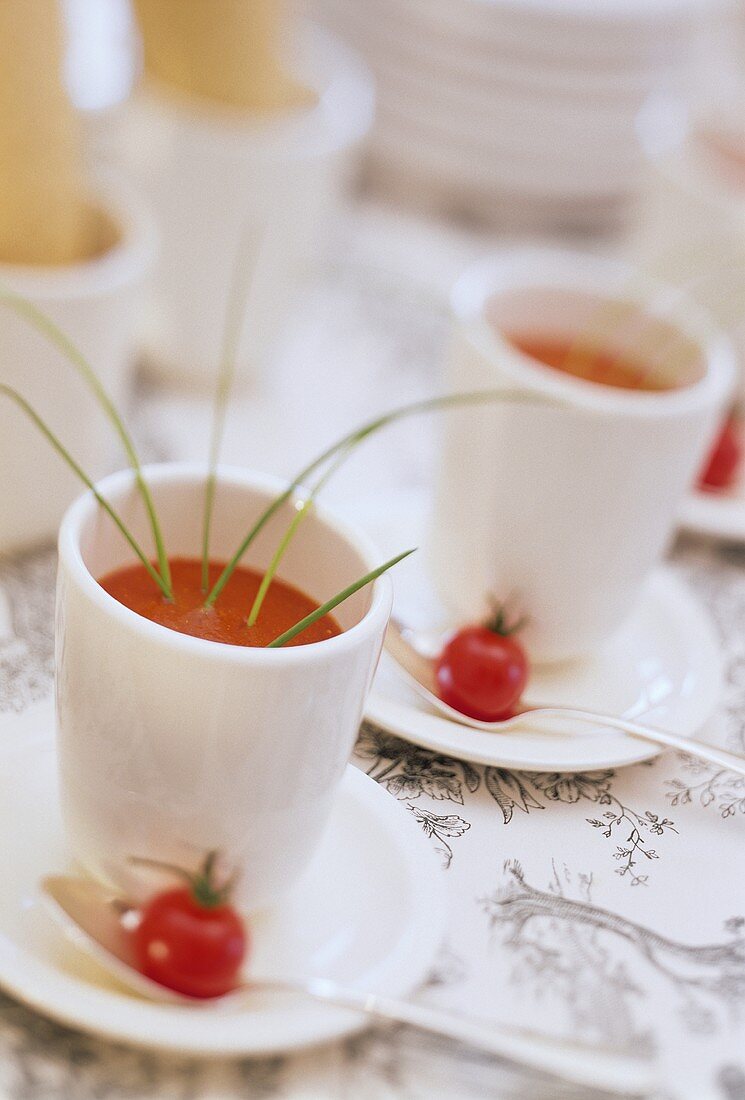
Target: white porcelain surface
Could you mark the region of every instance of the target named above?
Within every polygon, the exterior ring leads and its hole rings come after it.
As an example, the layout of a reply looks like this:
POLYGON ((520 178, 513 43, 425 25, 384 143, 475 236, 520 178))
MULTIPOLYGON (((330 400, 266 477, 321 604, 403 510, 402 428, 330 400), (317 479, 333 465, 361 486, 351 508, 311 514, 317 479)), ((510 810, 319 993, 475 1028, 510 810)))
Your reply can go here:
POLYGON ((547 161, 559 154, 573 158, 576 169, 586 153, 593 157, 612 151, 628 156, 628 149, 636 147, 635 113, 622 98, 581 98, 568 102, 564 97, 548 93, 533 95, 512 86, 494 89, 491 93, 499 98, 499 127, 486 127, 481 112, 486 92, 480 85, 464 81, 460 74, 452 75, 404 68, 390 63, 385 68, 381 60, 380 70, 395 101, 395 110, 403 115, 407 114, 444 131, 461 129, 462 136, 475 149, 481 140, 490 152, 495 138, 543 154, 547 161), (571 149, 556 142, 557 133, 571 143, 571 149), (609 128, 615 137, 611 143, 607 141, 609 128), (598 147, 602 136, 606 144, 598 147), (559 148, 550 147, 553 141, 559 148))
MULTIPOLYGON (((655 570, 623 626, 589 660, 533 668, 524 698, 532 705, 560 703, 628 717, 684 735, 695 735, 714 712, 722 697, 722 671, 720 649, 708 616, 671 569, 655 570)), ((656 756, 657 748, 613 731, 544 718, 497 735, 452 723, 435 712, 403 681, 390 657, 384 653, 365 712, 369 721, 424 747, 478 763, 530 771, 570 772, 623 766, 656 756)), ((362 503, 354 516, 376 542, 382 555, 405 540, 416 540, 425 549, 428 507, 423 496, 406 492, 362 503)), ((452 624, 434 595, 417 554, 403 564, 396 579, 394 615, 404 623, 434 634, 452 624)))
MULTIPOLYGON (((221 1009, 218 1005, 184 1008, 142 1001, 116 985, 110 977, 64 941, 42 905, 37 886, 42 875, 69 870, 72 866, 63 838, 58 801, 52 725, 37 725, 34 736, 21 737, 13 730, 0 749, 0 816, 5 840, 0 855, 4 886, 0 900, 0 986, 23 1003, 66 1024, 121 1042, 196 1055, 256 1056, 305 1047, 344 1035, 365 1025, 360 1016, 287 995, 254 994, 242 1008, 221 1009)), ((258 915, 251 924, 256 972, 329 977, 357 988, 397 996, 406 995, 422 982, 445 929, 442 881, 433 852, 414 821, 383 789, 349 766, 340 785, 322 841, 306 873, 281 908, 258 915)))
MULTIPOLYGON (((73 265, 49 267, 0 265, 0 285, 26 298, 48 315, 86 356, 117 406, 121 407, 126 396, 136 352, 135 333, 143 287, 155 254, 156 234, 152 220, 136 194, 114 177, 102 176, 94 187, 92 198, 120 232, 120 241, 99 257, 73 265)), ((95 479, 108 471, 116 454, 114 433, 89 390, 65 357, 24 320, 0 303, 0 378, 17 389, 60 437, 82 467, 95 479)), ((22 412, 4 399, 0 405, 0 467, 4 472, 0 506, 0 552, 15 550, 55 535, 62 515, 81 485, 22 412)))
MULTIPOLYGON (((219 849, 228 864, 240 869, 237 901, 249 911, 273 902, 291 887, 317 847, 353 745, 378 658, 392 599, 390 581, 386 576, 336 609, 344 633, 322 642, 274 650, 229 646, 176 633, 134 614, 105 593, 94 578, 132 560, 132 551, 89 494, 72 506, 61 527, 57 609, 57 700, 63 811, 72 851, 90 871, 137 896, 145 885, 127 860, 132 856, 153 858, 183 866, 195 866, 208 850, 219 849)), ((379 563, 366 543, 318 508, 307 520, 283 561, 281 576, 322 602, 379 563)), ((175 464, 146 470, 170 555, 199 557, 204 470, 175 464)), ((213 522, 212 558, 227 561, 252 521, 284 486, 273 478, 225 468, 220 475, 213 522)), ((119 510, 137 538, 147 545, 147 523, 129 471, 102 481, 101 492, 119 510)), ((245 564, 264 569, 295 510, 288 502, 267 525, 244 559, 245 564)))
POLYGON ((528 52, 544 58, 548 64, 558 56, 561 64, 618 66, 638 65, 640 60, 650 68, 675 58, 680 62, 685 41, 693 32, 693 25, 689 22, 690 10, 710 1, 705 0, 683 3, 679 0, 657 3, 646 0, 613 0, 612 4, 589 0, 581 4, 566 1, 526 3, 495 2, 491 0, 467 0, 456 7, 447 0, 415 0, 415 4, 428 7, 444 28, 456 29, 463 35, 480 37, 482 41, 505 52, 528 52))
MULTIPOLYGON (((414 14, 408 6, 398 4, 392 17, 381 19, 372 5, 350 7, 345 0, 337 0, 337 7, 344 5, 343 22, 352 29, 355 39, 364 34, 369 54, 377 65, 388 59, 393 69, 444 79, 457 79, 460 84, 472 82, 473 89, 495 93, 521 90, 529 103, 548 95, 554 102, 566 96, 568 108, 579 99, 597 99, 599 109, 607 102, 619 102, 630 99, 638 105, 640 98, 662 84, 676 81, 675 65, 651 64, 647 51, 636 51, 630 56, 606 65, 597 65, 597 56, 586 48, 585 55, 575 58, 567 53, 559 57, 554 50, 548 65, 547 58, 531 49, 516 51, 500 36, 498 44, 481 34, 471 36, 463 43, 463 23, 456 29, 437 23, 435 9, 430 5, 414 14), (421 33, 414 35, 405 20, 412 15, 421 33), (426 18, 426 34, 421 32, 426 18)), ((325 8, 333 7, 327 0, 325 8)))
MULTIPOLYGON (((374 0, 364 6, 373 13, 395 22, 399 29, 406 28, 412 33, 418 30, 423 37, 438 35, 451 40, 457 48, 489 49, 499 55, 503 53, 537 55, 559 67, 567 64, 622 65, 653 65, 659 59, 673 55, 688 31, 689 10, 707 0, 695 0, 690 4, 682 4, 677 0, 661 3, 639 0, 633 7, 619 0, 613 9, 590 0, 584 5, 559 0, 552 4, 503 3, 498 0, 394 0, 374 0)), ((323 7, 333 11, 356 7, 347 0, 324 0, 323 7)))
POLYGON ((431 219, 469 218, 471 223, 475 218, 484 225, 509 226, 513 237, 520 233, 554 235, 558 229, 564 234, 578 232, 585 236, 588 231, 606 234, 612 225, 617 233, 623 229, 627 208, 626 194, 584 195, 578 201, 576 180, 567 195, 562 187, 553 194, 537 194, 523 186, 516 189, 501 188, 496 193, 492 182, 473 177, 455 192, 442 174, 439 158, 425 156, 421 146, 415 147, 388 129, 385 142, 377 140, 375 161, 370 173, 374 184, 400 206, 410 205, 412 194, 416 195, 418 218, 426 211, 431 219))
POLYGON ((443 446, 429 560, 440 597, 457 619, 482 617, 492 598, 511 599, 528 617, 524 641, 534 661, 560 660, 593 652, 620 625, 672 536, 679 506, 710 444, 733 386, 735 370, 733 349, 690 304, 645 281, 630 269, 579 254, 528 249, 496 255, 474 266, 459 280, 453 293, 454 333, 447 369, 448 390, 508 389, 542 401, 542 405, 507 404, 453 411, 443 422, 443 446), (638 355, 652 368, 688 383, 665 393, 631 392, 580 381, 542 366, 520 352, 503 336, 511 334, 577 337, 601 343, 606 349, 638 355))
POLYGON ((317 95, 317 104, 261 120, 151 88, 143 88, 132 100, 122 132, 123 156, 152 198, 162 230, 163 244, 147 325, 146 344, 152 368, 174 379, 212 385, 222 346, 225 314, 239 242, 246 233, 258 242, 267 234, 260 251, 258 276, 253 285, 238 355, 239 380, 249 381, 269 355, 303 278, 318 268, 330 215, 347 187, 357 161, 360 144, 373 120, 374 91, 371 77, 361 60, 331 35, 306 26, 299 42, 295 67, 298 79, 317 95))
POLYGON ((570 218, 577 225, 610 227, 618 213, 587 210, 584 199, 614 196, 627 202, 639 186, 643 167, 636 119, 650 97, 664 95, 678 102, 688 94, 694 37, 693 12, 701 3, 661 3, 514 3, 501 0, 305 0, 305 6, 345 35, 367 57, 378 83, 380 109, 371 142, 371 179, 389 195, 412 203, 412 197, 443 213, 471 214, 501 227, 566 228, 567 218, 550 206, 557 193, 573 200, 570 218), (532 212, 513 194, 529 193, 532 212), (422 191, 434 193, 434 199, 422 199, 422 191), (422 187, 429 174, 434 182, 422 187))
POLYGON ((745 543, 745 485, 740 481, 728 492, 709 492, 691 491, 683 502, 679 514, 679 527, 694 533, 734 543, 745 543))
MULTIPOLYGON (((506 144, 500 155, 500 175, 501 187, 534 196, 547 203, 556 198, 589 198, 592 202, 613 195, 624 194, 630 182, 638 173, 640 158, 606 160, 605 156, 593 158, 587 169, 579 175, 571 158, 553 157, 540 149, 510 148, 506 144)), ((488 191, 494 184, 493 168, 490 163, 477 148, 464 143, 461 129, 453 130, 453 136, 443 141, 444 128, 438 121, 417 131, 409 112, 405 110, 389 121, 385 133, 375 144, 382 155, 412 162, 435 173, 457 173, 459 179, 473 189, 488 191)), ((381 107, 380 118, 386 118, 386 112, 381 107)))

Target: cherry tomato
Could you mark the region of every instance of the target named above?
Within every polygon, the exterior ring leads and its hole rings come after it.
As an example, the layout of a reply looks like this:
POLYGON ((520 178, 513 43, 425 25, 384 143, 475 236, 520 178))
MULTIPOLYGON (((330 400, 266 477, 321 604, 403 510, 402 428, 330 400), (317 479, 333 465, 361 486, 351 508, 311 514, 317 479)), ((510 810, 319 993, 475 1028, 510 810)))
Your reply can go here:
POLYGON ((742 451, 737 419, 732 413, 725 422, 699 479, 699 488, 706 490, 719 490, 729 488, 734 481, 741 461, 742 451))
POLYGON ((521 696, 527 681, 529 668, 525 651, 517 638, 482 625, 473 625, 459 630, 446 645, 436 663, 436 677, 440 695, 444 702, 461 712, 482 721, 495 721, 508 716, 521 696))
POLYGON ((205 879, 195 875, 190 885, 174 887, 157 894, 143 909, 140 922, 132 935, 139 968, 147 977, 179 993, 196 998, 219 997, 236 987, 240 968, 247 954, 248 936, 243 920, 222 894, 205 887, 205 879))

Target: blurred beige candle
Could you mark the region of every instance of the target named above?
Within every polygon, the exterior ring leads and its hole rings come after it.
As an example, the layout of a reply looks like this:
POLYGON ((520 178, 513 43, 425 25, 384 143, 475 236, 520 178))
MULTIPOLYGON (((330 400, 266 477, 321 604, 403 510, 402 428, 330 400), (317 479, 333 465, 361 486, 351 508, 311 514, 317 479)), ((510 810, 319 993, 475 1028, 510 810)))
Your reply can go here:
POLYGON ((145 71, 153 79, 188 93, 245 111, 273 110, 308 104, 311 94, 292 79, 281 61, 286 15, 281 0, 134 0, 143 39, 145 71))
POLYGON ((83 175, 82 135, 79 121, 66 92, 63 79, 64 31, 58 0, 0 0, 0 262, 11 263, 57 265, 75 262, 91 252, 89 217, 83 175))

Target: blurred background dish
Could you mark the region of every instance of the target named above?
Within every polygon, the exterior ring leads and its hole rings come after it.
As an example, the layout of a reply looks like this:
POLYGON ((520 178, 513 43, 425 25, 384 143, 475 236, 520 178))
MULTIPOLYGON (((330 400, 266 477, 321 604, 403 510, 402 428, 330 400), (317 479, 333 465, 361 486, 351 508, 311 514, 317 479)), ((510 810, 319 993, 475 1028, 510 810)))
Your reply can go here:
POLYGON ((334 35, 303 23, 296 26, 287 64, 304 89, 304 97, 281 108, 248 110, 192 94, 153 78, 145 82, 123 113, 120 154, 151 199, 161 227, 162 246, 143 338, 149 369, 172 380, 211 386, 222 353, 226 308, 237 264, 254 273, 236 362, 239 381, 255 380, 266 363, 302 283, 322 262, 327 227, 353 175, 361 141, 373 120, 374 96, 372 81, 363 62, 334 35))
POLYGON ((382 192, 401 197, 409 186, 410 201, 421 201, 420 182, 430 176, 425 196, 436 211, 474 211, 479 218, 499 228, 598 228, 615 224, 624 216, 643 173, 643 153, 637 131, 637 116, 650 97, 662 98, 673 110, 684 102, 692 87, 699 18, 714 9, 703 0, 650 0, 644 3, 526 0, 305 0, 303 5, 343 33, 367 58, 378 80, 380 109, 369 154, 369 176, 382 192))
POLYGON ((164 241, 144 340, 150 367, 175 379, 187 379, 211 385, 221 352, 226 306, 238 248, 247 230, 252 235, 254 252, 243 261, 262 265, 252 289, 238 362, 243 381, 259 372, 285 319, 300 280, 312 272, 323 252, 324 229, 348 182, 359 142, 372 120, 373 86, 355 55, 332 36, 310 27, 303 29, 296 69, 316 95, 313 105, 264 120, 251 121, 216 111, 200 103, 171 100, 151 88, 137 94, 124 125, 125 159, 149 193, 160 218, 164 241))

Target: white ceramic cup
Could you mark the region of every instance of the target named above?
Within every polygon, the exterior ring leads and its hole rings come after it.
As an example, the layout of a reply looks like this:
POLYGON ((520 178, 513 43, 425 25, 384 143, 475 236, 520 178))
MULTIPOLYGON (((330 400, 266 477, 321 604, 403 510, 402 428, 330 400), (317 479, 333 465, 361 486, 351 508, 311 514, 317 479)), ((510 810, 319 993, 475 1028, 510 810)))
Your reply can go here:
POLYGON ((162 235, 162 246, 144 336, 150 369, 171 380, 203 388, 213 386, 222 348, 226 309, 240 240, 260 242, 258 275, 253 283, 237 357, 239 382, 252 382, 273 352, 279 334, 304 279, 319 269, 330 217, 346 191, 374 113, 374 86, 369 72, 355 54, 326 32, 303 25, 294 73, 317 96, 314 106, 254 117, 148 85, 133 98, 125 114, 121 139, 124 158, 153 201, 162 235))
MULTIPOLYGON (((113 401, 120 409, 126 395, 135 355, 134 333, 142 289, 157 245, 153 221, 135 193, 112 176, 102 176, 91 196, 118 235, 118 241, 101 255, 81 263, 55 267, 0 265, 0 284, 25 297, 49 316, 87 357, 113 401)), ((109 471, 116 447, 114 432, 88 388, 60 351, 7 306, 0 302, 0 379, 18 390, 57 433, 79 463, 94 479, 109 471)), ((0 404, 0 469, 4 472, 0 504, 0 551, 13 551, 55 535, 65 509, 79 492, 79 483, 39 432, 14 405, 4 398, 0 404)))
MULTIPOLYGON (((250 911, 275 901, 292 886, 317 846, 354 743, 382 645, 392 599, 391 581, 385 576, 335 610, 343 633, 322 642, 282 649, 247 648, 206 641, 172 631, 133 613, 107 594, 95 579, 132 560, 132 551, 89 493, 72 505, 60 527, 57 611, 57 707, 62 807, 71 851, 89 871, 138 896, 152 877, 128 864, 129 857, 154 858, 195 870, 208 851, 218 849, 226 865, 240 870, 237 903, 250 911)), ((363 539, 318 507, 306 520, 283 561, 281 575, 321 603, 379 563, 363 539)), ((171 556, 200 556, 204 468, 163 464, 145 470, 171 556)), ((212 560, 228 560, 255 517, 285 486, 282 481, 227 467, 220 471, 213 525, 212 560)), ((124 517, 137 538, 148 544, 147 523, 129 471, 105 478, 99 489, 124 517)), ((246 555, 245 564, 264 568, 295 509, 288 502, 269 523, 246 555)))
POLYGON ((471 621, 484 615, 490 599, 506 600, 529 619, 522 638, 533 661, 554 661, 588 654, 616 629, 630 611, 650 570, 658 563, 673 532, 679 505, 705 455, 733 385, 734 352, 692 305, 619 265, 577 254, 544 250, 508 252, 476 265, 459 280, 453 294, 455 328, 446 386, 452 390, 508 389, 548 403, 475 407, 447 413, 431 543, 431 566, 440 597, 454 617, 471 621), (566 339, 583 336, 604 348, 640 358, 653 375, 687 383, 665 392, 629 391, 580 380, 544 366, 515 348, 510 335, 566 339))

